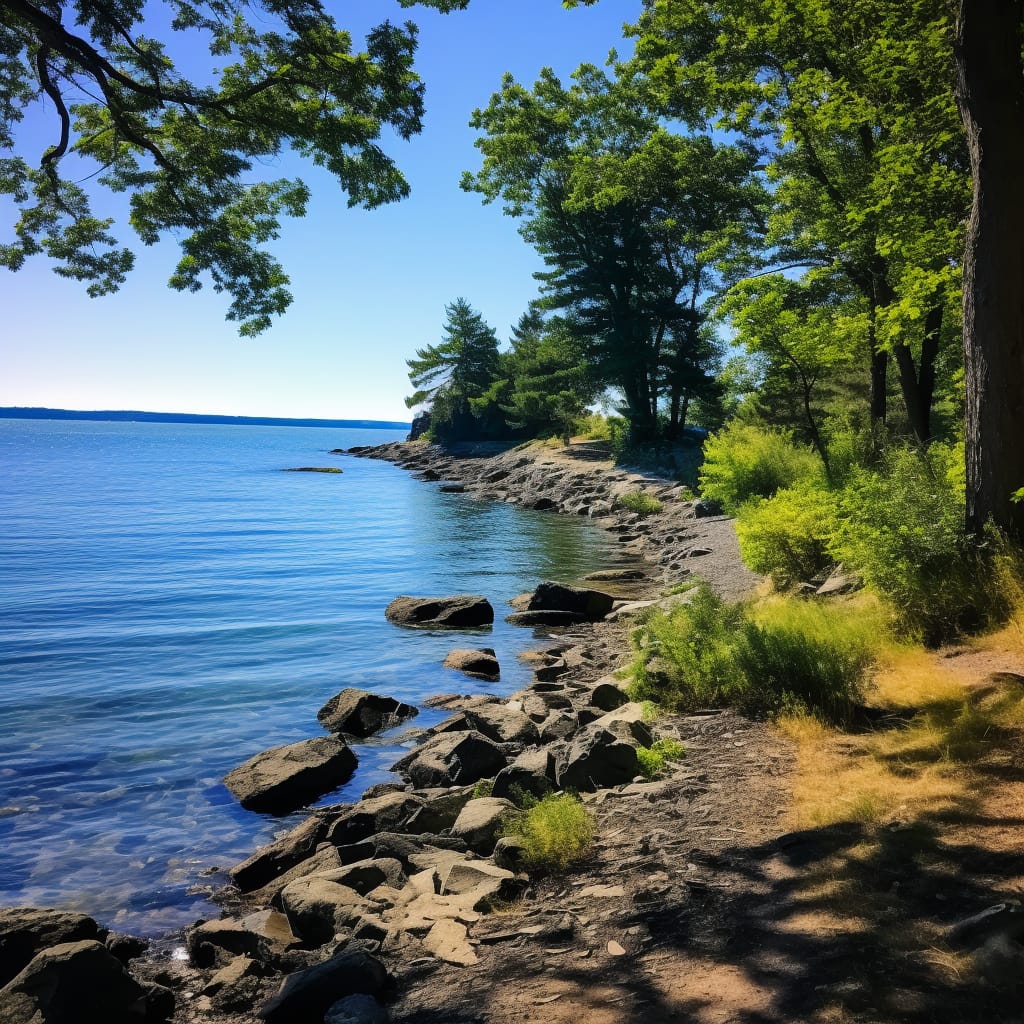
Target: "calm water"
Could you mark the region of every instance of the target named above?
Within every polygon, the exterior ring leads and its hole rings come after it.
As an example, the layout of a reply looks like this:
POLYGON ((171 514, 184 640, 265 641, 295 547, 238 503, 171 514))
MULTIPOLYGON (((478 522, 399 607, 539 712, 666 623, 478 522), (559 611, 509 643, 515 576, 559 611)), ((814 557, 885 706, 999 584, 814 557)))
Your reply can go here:
MULTIPOLYGON (((154 935, 211 913, 202 891, 224 879, 203 872, 232 865, 290 823, 240 810, 219 781, 225 772, 261 749, 321 734, 315 715, 324 701, 346 685, 372 689, 415 703, 433 693, 485 687, 439 665, 450 647, 482 644, 496 647, 504 670, 499 692, 511 692, 530 678, 514 655, 532 643, 532 634, 498 623, 487 635, 402 631, 384 621, 383 608, 397 593, 487 593, 501 618, 506 599, 547 577, 573 579, 601 565, 610 547, 603 535, 585 523, 441 493, 387 463, 328 456, 326 449, 394 440, 394 432, 293 428, 0 420, 0 904, 59 905, 83 910, 118 928, 154 935), (338 464, 344 475, 281 473, 283 467, 338 464)), ((399 731, 356 748, 361 766, 351 782, 324 802, 353 799, 369 784, 383 779, 407 738, 399 731)), ((440 715, 426 712, 415 723, 429 726, 440 715)))

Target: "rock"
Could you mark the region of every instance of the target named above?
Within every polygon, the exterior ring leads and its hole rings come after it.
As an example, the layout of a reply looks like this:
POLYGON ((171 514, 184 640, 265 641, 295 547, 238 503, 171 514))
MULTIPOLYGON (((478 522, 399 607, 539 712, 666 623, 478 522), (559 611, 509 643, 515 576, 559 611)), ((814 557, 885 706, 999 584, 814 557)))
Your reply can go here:
POLYGON ((429 411, 423 410, 415 415, 412 421, 409 435, 407 437, 408 442, 415 441, 422 437, 429 431, 431 423, 431 415, 429 411))
POLYGON ((0 1019, 6 1024, 144 1024, 147 1017, 145 990, 125 970, 122 964, 97 940, 84 940, 54 945, 39 952, 0 992, 0 1019))
POLYGON ((555 784, 556 767, 553 753, 548 749, 536 749, 522 753, 496 776, 492 790, 492 796, 498 798, 507 798, 515 792, 521 790, 539 798, 552 791, 555 784))
MULTIPOLYGON (((273 903, 277 895, 284 886, 299 878, 340 868, 345 864, 339 853, 339 849, 324 842, 314 854, 286 871, 262 887, 252 892, 253 899, 259 903, 273 903)), ((372 847, 367 847, 365 851, 358 859, 372 855, 372 847)))
POLYGON ((815 595, 820 597, 844 595, 860 589, 863 585, 862 581, 854 575, 845 571, 842 565, 837 565, 821 585, 814 591, 815 595))
POLYGON ((363 993, 346 997, 332 1004, 324 1015, 323 1024, 389 1024, 390 1016, 387 1011, 374 997, 363 993))
POLYGON ((104 945, 123 965, 127 965, 130 960, 135 959, 143 955, 149 947, 149 942, 144 939, 120 933, 110 933, 104 941, 104 945))
POLYGON ((540 584, 535 590, 529 605, 529 611, 562 611, 575 613, 590 621, 598 621, 611 611, 615 600, 612 596, 600 591, 575 587, 548 581, 540 584))
POLYGON ((462 810, 473 794, 473 787, 468 786, 460 789, 438 792, 432 796, 430 791, 421 791, 418 795, 424 802, 408 824, 409 831, 417 833, 436 833, 449 829, 458 817, 462 810))
POLYGON ((229 773, 224 779, 225 785, 245 809, 276 814, 289 813, 315 800, 346 782, 352 776, 357 764, 356 756, 342 740, 333 736, 325 736, 274 748, 260 753, 229 773))
POLYGON ((283 470, 286 472, 311 473, 342 474, 343 470, 337 467, 297 467, 283 470))
POLYGON ((637 569, 609 569, 591 573, 583 577, 584 581, 601 582, 626 582, 641 581, 649 578, 644 571, 637 569))
POLYGON ((397 859, 387 858, 371 858, 327 872, 320 873, 317 876, 347 887, 363 896, 367 895, 382 885, 388 885, 399 890, 407 881, 402 865, 397 859))
POLYGON ((486 797, 469 801, 464 808, 451 828, 451 836, 463 839, 471 850, 483 856, 488 856, 493 852, 495 844, 506 821, 515 810, 515 805, 506 799, 486 797))
POLYGON ((569 738, 577 731, 581 724, 577 714, 563 711, 552 711, 538 727, 541 743, 546 744, 569 738))
POLYGON ((239 921, 231 919, 201 923, 189 930, 186 936, 186 946, 191 962, 198 967, 206 968, 218 964, 224 965, 240 955, 262 960, 267 958, 267 946, 262 936, 239 921))
POLYGON ((643 705, 637 702, 630 702, 603 715, 593 723, 593 728, 604 728, 625 740, 646 747, 652 746, 653 737, 649 727, 643 720, 643 705))
POLYGON ((722 515, 724 510, 720 502, 712 499, 700 499, 693 504, 693 513, 696 518, 703 518, 722 515))
POLYGON ((323 726, 333 732, 364 738, 403 722, 419 713, 416 708, 389 697, 383 697, 355 688, 346 688, 327 702, 316 715, 323 726))
POLYGON ((337 933, 357 922, 367 906, 365 899, 355 890, 323 877, 309 876, 290 883, 280 892, 281 905, 292 932, 304 942, 314 946, 319 946, 332 940, 337 933))
POLYGON ((83 914, 49 909, 27 908, 2 908, 0 912, 0 986, 4 985, 23 970, 38 953, 51 946, 86 940, 98 940, 102 937, 95 921, 83 914))
MULTIPOLYGON (((516 595, 507 602, 515 611, 526 611, 529 607, 530 602, 533 596, 533 592, 529 591, 516 595)), ((527 654, 531 652, 524 652, 527 654)))
POLYGON ((505 766, 506 757, 495 744, 475 731, 440 734, 396 762, 394 769, 410 779, 419 788, 473 784, 481 779, 494 776, 505 766))
POLYGON ((511 625, 527 627, 545 626, 558 627, 566 627, 579 624, 588 621, 585 617, 576 613, 566 611, 546 610, 526 610, 528 611, 515 612, 505 617, 505 621, 511 625))
POLYGON ((388 606, 385 613, 388 620, 400 625, 412 627, 447 628, 457 629, 491 625, 494 620, 493 608, 485 597, 477 595, 455 595, 446 597, 418 597, 398 596, 388 606))
POLYGON ((556 769, 556 781, 558 789, 568 789, 576 791, 589 791, 629 783, 639 774, 639 764, 635 746, 621 738, 613 732, 594 723, 576 735, 558 759, 556 769))
POLYGON ((535 669, 534 676, 537 681, 544 682, 553 682, 570 670, 564 659, 558 659, 548 664, 540 666, 535 669))
POLYGON ((340 847, 361 842, 379 832, 392 832, 401 831, 423 805, 422 801, 408 793, 400 792, 361 801, 347 809, 335 819, 328 829, 327 838, 333 844, 340 847))
POLYGON ((465 718, 471 727, 487 738, 499 743, 536 744, 539 740, 539 735, 536 725, 522 710, 518 710, 508 705, 493 704, 464 712, 465 718))
POLYGON ((247 859, 233 868, 229 872, 235 885, 243 892, 249 892, 262 887, 282 875, 286 871, 310 857, 314 852, 317 845, 326 839, 331 820, 325 814, 314 814, 273 842, 259 848, 247 859))
POLYGON ((453 895, 466 897, 473 909, 479 911, 489 911, 495 902, 507 900, 514 896, 518 887, 514 876, 511 872, 483 860, 454 862, 443 876, 440 895, 445 896, 453 895))
POLYGON ((423 940, 424 947, 439 959, 460 966, 470 966, 479 963, 479 958, 468 942, 468 935, 466 927, 455 920, 445 919, 435 922, 423 940))
POLYGON ((493 860, 496 865, 515 874, 521 874, 526 869, 526 847, 521 837, 515 836, 503 836, 497 840, 493 853, 493 860))
POLYGON ((425 835, 412 836, 389 833, 381 833, 373 838, 375 856, 394 859, 400 862, 408 876, 443 865, 446 869, 455 860, 461 859, 467 848, 464 840, 434 835, 425 835))
POLYGON ((499 664, 492 649, 486 648, 481 650, 465 649, 454 649, 446 656, 443 666, 460 671, 469 676, 487 681, 497 681, 500 677, 500 669, 499 664))
POLYGON ((628 703, 630 697, 623 687, 614 679, 606 677, 598 681, 590 693, 590 705, 607 712, 612 711, 628 703))
POLYGON ((448 481, 440 484, 438 489, 443 493, 464 493, 466 488, 463 483, 455 481, 448 481))
POLYGON ((255 976, 257 972, 257 962, 247 957, 243 956, 235 958, 228 964, 216 972, 202 989, 204 995, 214 995, 226 987, 233 987, 246 978, 255 976))
POLYGON ((291 975, 286 978, 277 994, 259 1010, 259 1016, 270 1024, 303 1024, 307 1021, 319 1022, 330 1008, 341 998, 356 994, 377 995, 384 991, 389 979, 383 963, 364 952, 343 952, 317 965, 291 975))

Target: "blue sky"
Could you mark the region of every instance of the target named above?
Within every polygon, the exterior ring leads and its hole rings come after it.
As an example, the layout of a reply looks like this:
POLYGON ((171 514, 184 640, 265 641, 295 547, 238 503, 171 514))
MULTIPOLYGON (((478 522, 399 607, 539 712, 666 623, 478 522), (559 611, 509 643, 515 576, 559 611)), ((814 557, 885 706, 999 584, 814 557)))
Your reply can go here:
MULTIPOLYGON (((602 64, 610 47, 621 47, 621 25, 636 18, 641 0, 605 0, 593 7, 565 11, 558 0, 472 0, 468 11, 444 16, 420 7, 403 11, 394 0, 328 0, 340 24, 357 32, 386 18, 417 21, 421 30, 417 66, 427 86, 425 129, 414 141, 389 145, 413 187, 410 199, 372 211, 350 210, 334 180, 312 167, 300 171, 314 193, 306 219, 287 222, 275 249, 290 274, 295 301, 288 313, 260 338, 242 340, 223 318, 227 302, 208 289, 192 296, 165 287, 177 255, 173 243, 138 249, 137 267, 119 294, 92 300, 81 285, 59 278, 38 258, 16 274, 0 270, 0 306, 4 310, 0 347, 0 404, 85 409, 124 409, 302 417, 409 419, 402 399, 409 391, 405 361, 415 348, 440 340, 445 304, 461 295, 479 309, 503 339, 537 289, 532 277, 540 262, 518 235, 515 222, 458 187, 460 172, 479 166, 473 131, 467 124, 472 108, 485 104, 506 70, 530 84, 544 65, 566 76, 583 60, 602 64)), ((48 139, 34 111, 27 138, 48 139)), ((280 175, 294 174, 299 166, 290 157, 281 161, 280 175)), ((126 228, 120 234, 130 244, 135 238, 126 228)))

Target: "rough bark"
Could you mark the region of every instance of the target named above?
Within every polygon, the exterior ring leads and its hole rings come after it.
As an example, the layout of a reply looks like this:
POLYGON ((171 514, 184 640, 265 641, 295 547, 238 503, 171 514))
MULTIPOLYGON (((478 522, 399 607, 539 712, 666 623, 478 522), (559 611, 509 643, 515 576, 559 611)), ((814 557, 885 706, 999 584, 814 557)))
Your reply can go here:
POLYGON ((960 0, 956 34, 957 95, 965 125, 973 175, 973 202, 964 261, 964 342, 966 402, 967 519, 969 528, 979 534, 990 520, 1020 541, 1024 538, 1024 504, 1012 501, 1013 492, 1024 486, 1024 214, 1024 72, 1021 57, 1024 0, 960 0))
POLYGON ((943 313, 942 304, 937 302, 926 315, 920 362, 920 368, 915 363, 910 346, 902 345, 895 347, 894 353, 899 373, 900 385, 910 425, 918 442, 926 445, 932 438, 931 420, 935 383, 935 365, 938 353, 943 313))

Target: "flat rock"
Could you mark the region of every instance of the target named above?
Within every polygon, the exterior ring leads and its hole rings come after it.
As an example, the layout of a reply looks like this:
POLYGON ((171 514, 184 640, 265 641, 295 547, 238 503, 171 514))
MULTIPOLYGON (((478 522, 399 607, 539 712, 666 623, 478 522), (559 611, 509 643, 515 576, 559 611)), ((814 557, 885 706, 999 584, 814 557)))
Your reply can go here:
POLYGON ((491 909, 494 902, 507 900, 515 894, 517 887, 514 875, 509 871, 483 860, 454 862, 442 878, 441 895, 446 896, 454 895, 466 898, 474 910, 487 911, 491 909))
POLYGON ((622 568, 603 570, 591 573, 583 577, 586 582, 626 582, 641 581, 649 578, 643 570, 622 568))
POLYGON ((468 801, 451 828, 452 836, 463 839, 471 850, 483 856, 489 856, 493 851, 497 840, 506 821, 516 810, 515 805, 505 799, 490 797, 484 797, 468 801))
POLYGON ((499 743, 510 743, 535 744, 539 741, 538 729, 529 716, 522 711, 508 705, 493 704, 463 712, 470 727, 489 739, 499 743))
POLYGON ((355 890, 324 877, 310 876, 290 883, 281 892, 281 906, 293 933, 306 943, 317 947, 329 942, 339 931, 357 922, 367 906, 365 899, 355 890))
POLYGON ((395 763, 394 769, 409 779, 419 788, 472 784, 483 778, 493 777, 505 766, 506 758, 497 745, 474 730, 438 735, 395 763))
POLYGON ((456 649, 449 652, 444 661, 444 667, 455 669, 469 676, 487 681, 497 681, 500 677, 500 666, 493 650, 489 648, 479 649, 456 649))
POLYGON ((0 1020, 7 1024, 142 1024, 146 1017, 145 1000, 146 992, 126 971, 122 964, 97 940, 85 940, 54 945, 39 952, 0 992, 0 1020))
POLYGON ((446 962, 460 966, 470 966, 479 963, 478 956, 468 942, 468 933, 466 927, 455 920, 445 919, 436 922, 423 939, 423 946, 438 958, 446 962))
POLYGON ((419 713, 416 708, 390 697, 380 696, 357 688, 346 688, 328 701, 319 711, 317 717, 323 726, 333 732, 364 738, 403 722, 419 713))
POLYGON ((530 601, 528 611, 562 611, 575 613, 590 621, 600 620, 611 611, 614 604, 614 598, 610 595, 598 590, 570 586, 550 581, 542 582, 536 589, 530 601))
POLYGON ((506 617, 505 621, 511 625, 527 627, 545 626, 558 627, 566 627, 579 624, 588 621, 586 617, 577 613, 561 610, 527 610, 512 613, 506 617))
POLYGON ((321 1021, 329 1008, 341 998, 356 994, 379 995, 387 987, 388 975, 383 963, 364 952, 342 952, 315 966, 287 976, 278 993, 260 1008, 259 1016, 270 1024, 301 1024, 306 1021, 321 1021))
POLYGON ((2 908, 0 912, 0 986, 4 985, 24 969, 36 954, 49 947, 64 943, 101 939, 102 935, 95 921, 83 914, 49 909, 31 908, 2 908))
POLYGON ((412 597, 403 595, 396 598, 388 605, 385 614, 388 620, 400 625, 412 627, 447 628, 456 629, 478 627, 493 624, 495 611, 485 596, 478 595, 454 595, 446 597, 412 597))
POLYGON ((346 809, 336 817, 327 832, 328 841, 337 846, 344 846, 361 842, 380 832, 400 832, 423 805, 423 801, 407 793, 397 792, 361 801, 346 809))
POLYGON ((310 739, 264 751, 229 773, 224 779, 225 785, 246 809, 274 814, 287 814, 315 800, 346 782, 353 774, 357 765, 357 758, 348 745, 334 735, 310 739))

